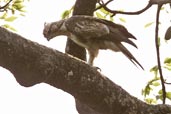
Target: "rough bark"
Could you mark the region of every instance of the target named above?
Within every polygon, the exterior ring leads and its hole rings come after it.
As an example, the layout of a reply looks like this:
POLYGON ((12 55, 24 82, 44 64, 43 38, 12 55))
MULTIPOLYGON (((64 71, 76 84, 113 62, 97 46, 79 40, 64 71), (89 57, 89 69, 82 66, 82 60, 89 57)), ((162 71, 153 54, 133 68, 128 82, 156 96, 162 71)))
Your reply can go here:
POLYGON ((46 83, 55 87, 63 90, 69 93, 82 103, 97 112, 93 114, 171 114, 171 105, 149 105, 139 100, 132 96, 120 87, 101 74, 93 68, 88 65, 84 62, 68 55, 46 47, 25 39, 18 35, 10 32, 5 29, 0 27, 0 66, 4 67, 13 73, 15 77, 19 84, 23 86, 29 87, 39 83, 46 83))
MULTIPOLYGON (((75 6, 74 8, 73 15, 88 15, 93 16, 94 11, 96 4, 97 0, 76 0, 75 6)), ((70 54, 85 61, 86 61, 86 50, 82 47, 81 47, 76 44, 71 40, 68 37, 66 47, 65 49, 66 53, 70 54)), ((80 114, 95 114, 95 112, 84 104, 83 102, 82 104, 79 100, 75 99, 76 103, 76 108, 79 113, 80 114)))

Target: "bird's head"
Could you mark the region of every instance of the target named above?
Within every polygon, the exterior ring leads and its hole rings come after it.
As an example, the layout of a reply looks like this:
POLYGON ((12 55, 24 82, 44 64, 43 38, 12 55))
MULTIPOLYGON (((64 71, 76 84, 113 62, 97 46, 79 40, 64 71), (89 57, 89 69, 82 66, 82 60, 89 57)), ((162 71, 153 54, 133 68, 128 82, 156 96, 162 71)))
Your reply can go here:
POLYGON ((65 29, 64 25, 63 24, 65 20, 60 20, 60 21, 48 23, 44 23, 44 28, 43 32, 44 38, 45 36, 48 41, 53 38, 60 35, 66 35, 64 34, 66 30, 65 29))

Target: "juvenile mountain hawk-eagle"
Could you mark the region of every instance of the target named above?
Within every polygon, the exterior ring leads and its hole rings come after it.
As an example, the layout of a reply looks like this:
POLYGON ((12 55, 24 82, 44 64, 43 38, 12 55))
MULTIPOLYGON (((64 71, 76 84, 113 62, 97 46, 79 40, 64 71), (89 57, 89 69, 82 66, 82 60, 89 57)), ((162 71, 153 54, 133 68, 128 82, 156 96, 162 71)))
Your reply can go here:
POLYGON ((137 47, 129 38, 137 39, 130 33, 129 33, 125 27, 121 25, 113 23, 113 22, 102 19, 97 18, 90 16, 80 15, 76 15, 78 16, 73 16, 67 19, 65 19, 55 22, 49 23, 45 23, 45 25, 43 33, 45 37, 49 40, 57 36, 61 35, 65 35, 67 36, 77 44, 87 49, 89 54, 89 59, 88 64, 93 65, 94 58, 97 57, 99 49, 109 49, 116 52, 121 52, 133 63, 138 65, 143 69, 142 65, 138 62, 134 56, 124 47, 121 42, 125 42, 137 48, 137 47))

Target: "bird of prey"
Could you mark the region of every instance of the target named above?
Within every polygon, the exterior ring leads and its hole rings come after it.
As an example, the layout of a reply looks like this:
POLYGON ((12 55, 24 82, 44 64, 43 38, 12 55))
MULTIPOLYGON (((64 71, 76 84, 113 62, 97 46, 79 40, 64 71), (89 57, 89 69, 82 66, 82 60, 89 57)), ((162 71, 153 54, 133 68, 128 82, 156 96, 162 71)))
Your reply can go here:
POLYGON ((45 23, 44 29, 43 32, 44 36, 49 40, 57 36, 61 35, 65 35, 69 37, 72 41, 81 46, 87 49, 87 50, 89 54, 89 58, 88 63, 93 66, 93 62, 95 58, 98 55, 99 49, 109 49, 115 52, 122 52, 130 61, 136 65, 138 65, 143 69, 142 65, 138 62, 134 56, 128 51, 122 43, 123 42, 125 42, 137 48, 137 47, 134 42, 133 42, 128 38, 137 39, 130 33, 129 33, 127 29, 123 26, 112 22, 107 20, 97 18, 90 16, 81 15, 77 15, 69 18, 54 22, 50 23, 45 23))

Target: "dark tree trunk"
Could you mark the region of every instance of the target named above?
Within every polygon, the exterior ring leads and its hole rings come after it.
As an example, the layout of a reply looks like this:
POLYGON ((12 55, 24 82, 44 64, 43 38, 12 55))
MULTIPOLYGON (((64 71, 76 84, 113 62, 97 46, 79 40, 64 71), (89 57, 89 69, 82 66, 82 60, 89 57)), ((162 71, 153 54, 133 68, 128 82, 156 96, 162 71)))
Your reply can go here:
MULTIPOLYGON (((93 16, 94 8, 95 10, 97 0, 77 0, 75 4, 74 11, 73 10, 73 15, 88 15, 93 16)), ((86 61, 86 50, 83 48, 79 46, 72 41, 68 38, 67 43, 65 50, 65 52, 70 54, 85 61, 86 61)))
POLYGON ((77 0, 75 4, 74 11, 73 10, 73 15, 88 15, 93 16, 93 15, 96 5, 97 0, 77 0))

